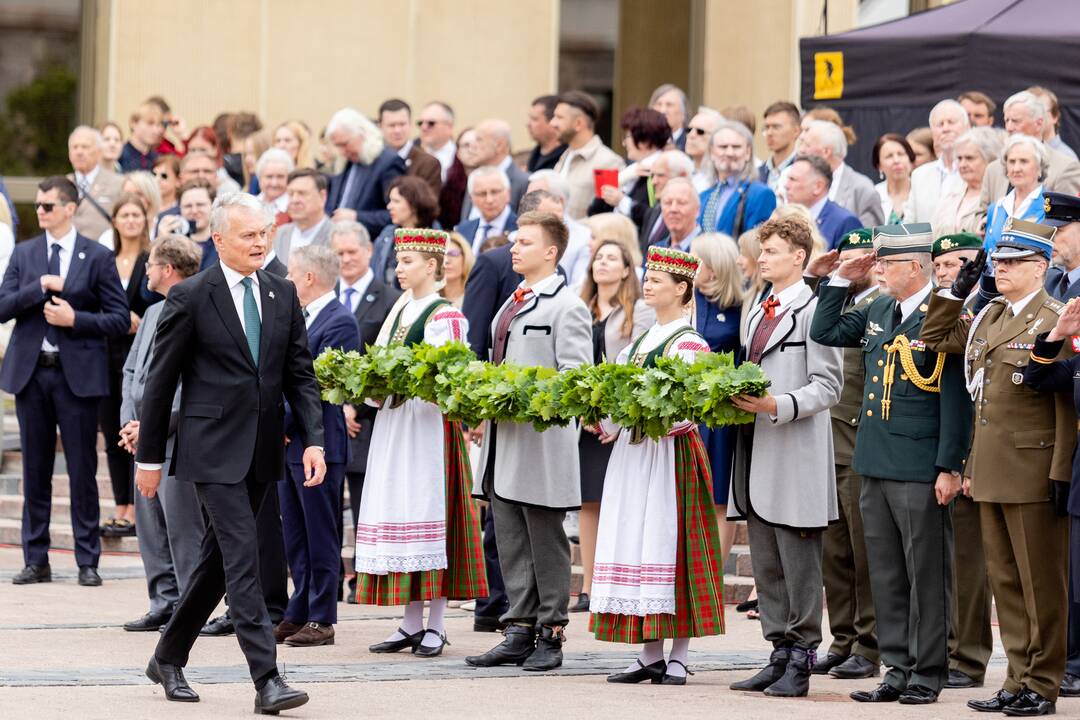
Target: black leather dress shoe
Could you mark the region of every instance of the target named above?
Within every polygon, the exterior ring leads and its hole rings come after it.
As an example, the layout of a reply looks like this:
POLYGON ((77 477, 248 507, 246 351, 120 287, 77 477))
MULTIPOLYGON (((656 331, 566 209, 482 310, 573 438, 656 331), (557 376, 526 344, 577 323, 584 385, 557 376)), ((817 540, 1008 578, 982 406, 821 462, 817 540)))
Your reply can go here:
POLYGON ((1059 695, 1065 697, 1075 697, 1080 696, 1080 676, 1067 673, 1064 676, 1059 689, 1059 695))
POLYGON ((417 656, 431 658, 441 655, 445 646, 450 644, 445 633, 441 633, 433 629, 428 628, 421 636, 421 640, 428 633, 435 635, 439 639, 440 644, 436 646, 431 646, 425 645, 421 642, 417 646, 413 648, 412 653, 417 656))
POLYGON ((659 684, 663 678, 666 668, 666 662, 661 660, 646 666, 638 659, 636 663, 638 667, 634 670, 612 674, 607 677, 607 683, 626 684, 636 684, 647 680, 654 684, 659 684))
POLYGON ((226 636, 234 634, 235 630, 233 622, 230 616, 226 613, 207 622, 199 632, 200 636, 210 636, 217 637, 226 636))
POLYGON ((523 665, 536 648, 535 641, 535 632, 532 628, 518 625, 510 625, 503 631, 504 639, 501 643, 484 654, 476 656, 467 656, 465 660, 466 664, 476 667, 489 667, 501 665, 523 665))
POLYGON ((369 646, 369 652, 381 654, 391 653, 395 653, 405 649, 415 650, 420 644, 426 631, 422 630, 410 635, 400 628, 398 628, 398 633, 405 637, 397 640, 390 640, 382 642, 369 646))
POLYGON ((577 602, 573 605, 569 607, 569 613, 577 613, 588 612, 590 607, 590 599, 588 593, 583 592, 579 594, 577 602))
POLYGON ((529 656, 522 665, 523 669, 527 671, 548 671, 561 667, 563 660, 562 646, 565 641, 562 627, 554 628, 547 626, 541 626, 535 641, 535 649, 529 656))
POLYGON ((898 700, 900 704, 909 704, 914 705, 929 704, 937 702, 938 698, 938 693, 932 689, 924 686, 914 684, 908 686, 900 695, 898 700))
POLYGON ((980 687, 984 684, 981 680, 977 680, 963 672, 958 670, 950 670, 945 684, 945 688, 954 689, 960 689, 980 687))
POLYGON ((500 621, 499 616, 481 615, 474 615, 474 624, 473 628, 474 632, 502 632, 507 627, 506 624, 500 621))
POLYGON ((254 705, 254 714, 263 714, 276 715, 280 712, 302 706, 309 701, 308 693, 291 688, 280 675, 275 675, 268 680, 262 689, 257 690, 254 705))
POLYGON ((88 566, 79 567, 78 578, 78 583, 80 586, 95 587, 102 585, 102 580, 96 568, 88 566))
POLYGON ((164 663, 159 663, 156 657, 152 657, 146 669, 146 676, 155 683, 162 685, 167 700, 178 702, 199 702, 199 696, 188 684, 185 678, 181 667, 164 663))
POLYGON ((745 680, 735 682, 730 685, 731 690, 741 691, 762 692, 778 680, 784 675, 791 652, 791 648, 775 648, 771 654, 768 665, 753 676, 745 680))
POLYGON ((840 665, 846 661, 848 656, 832 653, 828 653, 825 657, 817 661, 811 668, 811 674, 818 675, 828 674, 830 670, 840 665))
POLYGON ((878 685, 874 690, 868 691, 855 691, 850 693, 851 699, 857 702, 870 703, 877 703, 894 702, 898 701, 901 695, 901 691, 888 684, 883 682, 878 685))
POLYGON ((832 677, 838 679, 865 679, 879 676, 880 669, 879 665, 857 654, 853 654, 847 658, 844 662, 830 670, 828 674, 832 677))
POLYGON ((1002 710, 1003 715, 1019 717, 1030 717, 1056 714, 1056 704, 1030 689, 1026 688, 1017 696, 1016 700, 1002 710))
POLYGON ((992 697, 986 700, 970 700, 966 703, 968 707, 974 710, 982 712, 1001 712, 1007 707, 1017 700, 1018 695, 1005 690, 1001 689, 992 697))
POLYGON ((16 585, 21 585, 51 582, 51 569, 49 565, 37 566, 39 565, 27 565, 18 573, 12 578, 12 583, 16 585))
POLYGON ((659 684, 666 685, 683 686, 686 684, 688 675, 695 675, 685 664, 678 660, 672 659, 668 664, 668 668, 676 664, 681 665, 684 671, 682 675, 675 675, 669 674, 666 670, 659 684))
POLYGON ((123 624, 123 630, 131 632, 149 632, 156 631, 168 623, 171 617, 171 613, 161 613, 149 612, 137 620, 123 624))

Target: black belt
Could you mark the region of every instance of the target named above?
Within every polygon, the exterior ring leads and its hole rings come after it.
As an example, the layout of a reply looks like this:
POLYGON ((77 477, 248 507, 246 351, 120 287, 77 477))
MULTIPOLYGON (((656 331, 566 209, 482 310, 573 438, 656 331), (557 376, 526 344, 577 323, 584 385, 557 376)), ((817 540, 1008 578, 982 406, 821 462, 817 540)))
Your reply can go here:
POLYGON ((39 355, 37 363, 38 367, 51 368, 57 368, 61 365, 59 352, 54 352, 42 351, 39 355))

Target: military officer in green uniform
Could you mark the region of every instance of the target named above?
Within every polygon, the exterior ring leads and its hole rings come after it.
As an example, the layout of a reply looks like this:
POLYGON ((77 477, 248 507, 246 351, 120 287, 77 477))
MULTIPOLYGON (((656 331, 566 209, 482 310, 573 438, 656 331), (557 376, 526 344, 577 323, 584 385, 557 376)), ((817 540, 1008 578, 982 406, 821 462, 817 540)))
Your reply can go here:
MULTIPOLYGON (((954 567, 953 602, 949 635, 949 678, 946 684, 947 688, 966 688, 982 686, 987 663, 994 649, 991 622, 991 598, 982 543, 978 506, 970 497, 970 476, 964 479, 965 492, 961 493, 953 503, 952 512, 954 535, 954 567)), ((967 231, 936 238, 932 251, 935 282, 938 289, 950 288, 964 262, 974 260, 984 243, 979 236, 967 231)), ((974 318, 973 308, 980 295, 974 290, 965 302, 962 316, 974 318)))
MULTIPOLYGON (((879 656, 861 513, 859 506, 862 479, 851 466, 862 403, 864 378, 863 353, 860 348, 847 348, 843 356, 843 388, 840 400, 831 410, 839 516, 824 532, 822 570, 830 630, 833 640, 825 657, 818 660, 811 672, 846 679, 874 677, 879 674, 879 656)), ((836 250, 819 257, 808 266, 806 282, 816 289, 821 278, 831 273, 842 260, 873 254, 872 228, 863 228, 847 233, 836 250)), ((876 279, 871 272, 863 280, 850 284, 844 304, 845 312, 867 307, 880 295, 876 279)))
POLYGON ((969 447, 971 409, 959 359, 929 351, 918 338, 932 289, 931 232, 929 223, 875 227, 875 255, 844 261, 820 293, 810 337, 823 345, 861 348, 866 379, 852 465, 863 478, 860 500, 881 658, 889 670, 877 689, 850 693, 857 702, 935 703, 948 675, 947 635, 952 579, 952 528, 949 504, 960 491, 962 466, 969 447), (881 275, 882 296, 866 307, 843 313, 848 285, 865 277, 876 266, 881 275))
POLYGON ((1068 522, 1056 512, 1054 501, 1061 485, 1071 480, 1071 461, 1076 439, 1076 418, 1070 396, 1038 392, 1024 385, 1024 373, 1037 336, 1054 328, 1063 306, 1042 288, 1051 253, 1054 228, 1010 218, 991 258, 998 295, 972 321, 961 317, 963 305, 982 272, 984 253, 961 269, 950 290, 934 293, 920 337, 931 350, 963 356, 968 389, 976 403, 973 442, 965 473, 971 477, 970 493, 979 507, 984 552, 1009 668, 1002 689, 989 699, 968 701, 969 707, 981 711, 999 711, 1012 717, 1054 714, 1066 657, 1068 522))

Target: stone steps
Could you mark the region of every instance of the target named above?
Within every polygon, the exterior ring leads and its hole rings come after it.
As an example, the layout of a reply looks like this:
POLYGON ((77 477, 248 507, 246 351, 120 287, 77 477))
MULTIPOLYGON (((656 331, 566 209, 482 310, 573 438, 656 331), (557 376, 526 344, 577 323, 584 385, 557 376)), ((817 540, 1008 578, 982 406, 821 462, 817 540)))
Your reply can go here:
MULTIPOLYGON (((70 523, 64 520, 70 516, 54 509, 50 529, 51 548, 56 549, 63 549, 70 550, 74 548, 74 537, 70 523)), ((101 541, 102 551, 113 553, 128 553, 139 554, 137 537, 109 538, 102 537, 101 541)), ((21 518, 0 518, 0 544, 21 545, 21 518)))

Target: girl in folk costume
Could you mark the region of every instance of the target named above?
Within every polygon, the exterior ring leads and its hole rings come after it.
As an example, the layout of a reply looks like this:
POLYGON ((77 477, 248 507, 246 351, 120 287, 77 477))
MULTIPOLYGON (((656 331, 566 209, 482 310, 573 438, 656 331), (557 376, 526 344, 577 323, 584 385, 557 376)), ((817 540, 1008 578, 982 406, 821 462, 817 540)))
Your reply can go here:
MULTIPOLYGON (((376 417, 372 433, 364 490, 358 515, 356 547, 357 601, 362 604, 406 605, 401 627, 385 641, 368 648, 375 653, 396 652, 408 648, 417 656, 436 657, 447 643, 443 618, 449 599, 470 599, 488 595, 477 515, 469 494, 472 480, 466 445, 459 425, 448 421, 435 405, 420 400, 388 398, 376 417), (424 601, 431 601, 427 627, 423 623, 424 601)), ((441 345, 453 341, 464 341, 468 327, 465 317, 438 293, 437 283, 441 278, 448 236, 446 232, 418 229, 400 229, 395 232, 396 277, 413 298, 388 317, 378 344, 396 343, 441 345)))
MULTIPOLYGON (((652 440, 631 429, 620 429, 606 421, 600 425, 601 441, 616 441, 609 463, 603 491, 592 588, 590 629, 599 640, 643 644, 641 655, 626 671, 607 677, 610 683, 637 683, 648 679, 655 683, 681 685, 686 683, 689 638, 724 633, 722 568, 709 465, 697 427, 689 422, 678 422, 661 440, 652 440), (664 661, 664 640, 674 639, 669 659, 664 661)), ((619 354, 618 362, 650 367, 658 357, 679 357, 691 363, 699 352, 709 352, 709 346, 684 316, 683 307, 693 299, 693 281, 700 261, 693 256, 673 249, 650 247, 643 290, 645 303, 655 310, 657 323, 619 354)))

